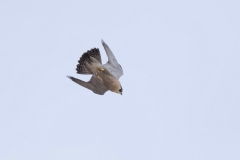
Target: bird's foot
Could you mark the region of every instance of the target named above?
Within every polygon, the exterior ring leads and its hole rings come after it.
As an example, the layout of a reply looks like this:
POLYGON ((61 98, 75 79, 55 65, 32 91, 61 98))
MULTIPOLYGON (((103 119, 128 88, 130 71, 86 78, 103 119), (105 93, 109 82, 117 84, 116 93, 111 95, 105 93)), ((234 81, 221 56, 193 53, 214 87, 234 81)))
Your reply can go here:
POLYGON ((104 68, 99 68, 100 71, 104 71, 104 68))

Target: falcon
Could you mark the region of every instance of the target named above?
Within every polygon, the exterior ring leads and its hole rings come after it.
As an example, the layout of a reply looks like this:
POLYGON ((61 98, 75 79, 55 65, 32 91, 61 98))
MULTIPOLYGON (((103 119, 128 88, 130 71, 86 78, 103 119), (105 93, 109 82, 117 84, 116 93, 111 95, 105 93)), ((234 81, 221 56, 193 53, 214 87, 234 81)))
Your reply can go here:
POLYGON ((102 39, 102 44, 104 48, 108 58, 108 62, 107 63, 103 65, 102 63, 101 56, 100 52, 98 48, 94 48, 84 53, 83 54, 78 62, 77 67, 76 69, 78 74, 88 74, 92 75, 91 79, 87 82, 81 80, 73 77, 71 76, 66 76, 69 78, 73 81, 82 86, 92 91, 97 94, 102 95, 103 95, 109 90, 111 91, 122 95, 123 89, 119 80, 119 79, 123 74, 123 70, 121 66, 116 59, 113 53, 105 42, 102 39))

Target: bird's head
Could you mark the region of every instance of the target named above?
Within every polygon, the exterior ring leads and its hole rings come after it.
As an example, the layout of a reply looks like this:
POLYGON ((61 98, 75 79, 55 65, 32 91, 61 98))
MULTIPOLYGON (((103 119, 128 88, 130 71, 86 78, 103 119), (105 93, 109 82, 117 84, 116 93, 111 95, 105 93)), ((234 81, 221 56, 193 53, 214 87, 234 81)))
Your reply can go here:
POLYGON ((121 94, 122 96, 123 89, 121 85, 120 84, 119 94, 121 94))
POLYGON ((122 95, 123 89, 119 81, 114 81, 116 82, 113 82, 112 86, 110 88, 111 91, 122 95))

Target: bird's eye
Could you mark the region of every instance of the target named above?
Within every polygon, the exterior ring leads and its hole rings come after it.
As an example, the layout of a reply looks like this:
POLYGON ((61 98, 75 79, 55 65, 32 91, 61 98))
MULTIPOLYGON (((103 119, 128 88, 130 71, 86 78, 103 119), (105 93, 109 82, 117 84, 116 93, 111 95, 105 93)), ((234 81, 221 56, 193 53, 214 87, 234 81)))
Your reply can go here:
POLYGON ((119 91, 120 92, 124 91, 123 90, 122 87, 119 91))

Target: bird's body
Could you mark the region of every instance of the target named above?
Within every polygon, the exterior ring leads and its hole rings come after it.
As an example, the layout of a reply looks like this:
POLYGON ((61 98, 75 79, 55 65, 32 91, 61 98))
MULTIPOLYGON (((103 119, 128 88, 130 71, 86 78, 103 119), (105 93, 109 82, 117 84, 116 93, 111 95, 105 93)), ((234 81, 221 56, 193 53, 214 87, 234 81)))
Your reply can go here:
POLYGON ((77 73, 82 74, 92 74, 92 78, 87 82, 85 82, 76 78, 69 76, 68 77, 72 80, 80 85, 93 91, 94 93, 102 95, 107 91, 109 90, 116 93, 122 94, 122 88, 119 79, 123 74, 123 72, 122 67, 118 63, 115 57, 110 49, 104 41, 102 41, 103 46, 106 52, 108 57, 108 61, 106 64, 102 65, 101 57, 99 49, 95 48, 90 50, 83 54, 79 61, 78 60, 79 64, 77 66, 77 73))

